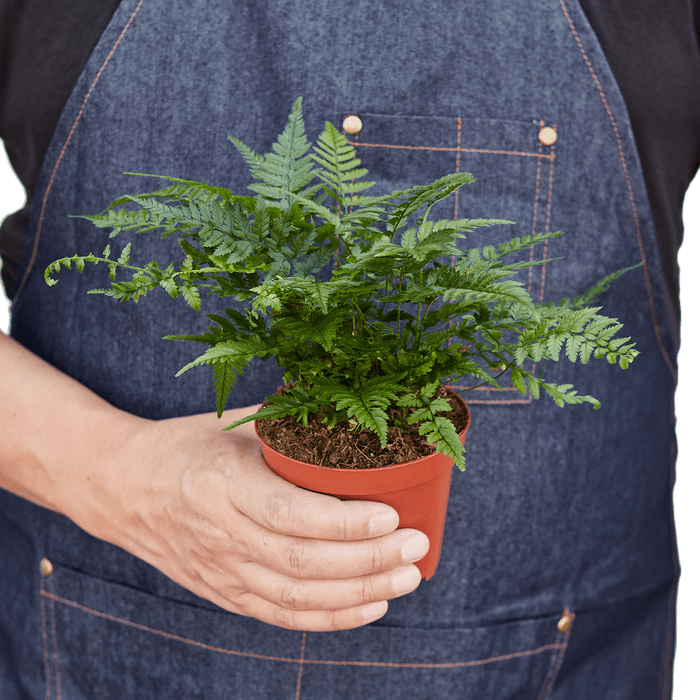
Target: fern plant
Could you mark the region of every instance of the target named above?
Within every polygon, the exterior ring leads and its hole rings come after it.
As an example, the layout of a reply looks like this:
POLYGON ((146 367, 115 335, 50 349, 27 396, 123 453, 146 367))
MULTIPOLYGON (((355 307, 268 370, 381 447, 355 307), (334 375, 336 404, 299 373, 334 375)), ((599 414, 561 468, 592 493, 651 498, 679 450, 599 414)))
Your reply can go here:
POLYGON ((306 426, 310 414, 319 414, 331 427, 341 421, 375 432, 386 447, 390 406, 400 408, 406 424, 419 424, 420 434, 464 468, 463 450, 454 426, 444 414, 451 409, 446 399, 435 395, 439 385, 469 375, 482 385, 500 386, 496 380, 504 375, 520 393, 548 394, 559 406, 587 402, 599 407, 595 397, 578 394, 570 384, 554 385, 526 367, 543 361, 604 359, 625 369, 638 353, 628 337, 618 337, 622 324, 601 314, 594 301, 625 269, 610 274, 582 296, 553 303, 535 303, 515 276, 520 269, 539 263, 512 261, 515 254, 561 234, 557 232, 514 238, 498 245, 462 250, 454 242, 478 227, 509 223, 501 220, 431 220, 432 205, 474 180, 468 173, 449 174, 431 183, 374 197, 365 192, 371 186, 350 142, 329 122, 313 148, 305 136, 300 97, 271 152, 261 156, 231 137, 251 171, 253 196, 233 193, 222 187, 171 177, 163 178, 175 184, 149 193, 118 198, 100 215, 83 217, 115 236, 123 231, 177 235, 183 258, 162 268, 155 261, 139 267, 129 264, 131 243, 118 253, 108 245, 101 255, 77 255, 52 262, 44 273, 50 286, 62 265, 82 272, 87 264, 106 264, 112 285, 92 291, 123 301, 135 301, 159 287, 199 311, 202 293, 245 302, 244 312, 229 308, 208 317, 212 325, 204 335, 176 334, 167 338, 201 343, 207 349, 179 372, 207 364, 213 369, 217 410, 220 416, 238 377, 254 357, 277 360, 291 389, 273 397, 255 414, 234 423, 294 415, 306 426), (119 270, 131 275, 117 281, 119 270))

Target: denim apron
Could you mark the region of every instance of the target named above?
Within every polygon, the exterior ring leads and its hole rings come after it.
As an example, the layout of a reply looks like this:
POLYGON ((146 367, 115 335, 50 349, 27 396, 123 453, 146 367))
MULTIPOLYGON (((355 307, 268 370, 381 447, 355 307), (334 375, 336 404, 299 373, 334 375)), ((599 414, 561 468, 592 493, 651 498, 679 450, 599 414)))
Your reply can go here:
MULTIPOLYGON (((193 595, 130 554, 86 534, 65 518, 3 492, 0 505, 0 696, 5 700, 75 700, 185 698, 260 700, 411 699, 651 700, 670 697, 677 567, 671 500, 675 451, 673 420, 675 354, 650 207, 626 109, 607 62, 577 0, 470 0, 357 0, 350 2, 290 0, 123 0, 96 47, 61 115, 39 179, 23 270, 18 277, 11 333, 17 340, 121 409, 154 419, 213 411, 212 382, 206 367, 173 377, 199 350, 159 338, 206 325, 183 302, 155 292, 136 306, 85 294, 106 284, 106 270, 66 273, 52 290, 43 283, 44 266, 60 256, 103 250, 106 234, 69 215, 96 213, 119 195, 161 187, 160 182, 121 174, 126 170, 198 179, 244 192, 248 169, 225 137, 231 134, 264 153, 282 129, 296 96, 303 95, 307 133, 314 139, 327 119, 339 126, 348 113, 361 117, 363 129, 352 137, 381 194, 457 171, 471 171, 477 181, 434 211, 433 218, 500 217, 517 224, 472 235, 469 246, 561 228, 566 234, 526 255, 565 259, 521 273, 536 300, 579 294, 610 271, 642 261, 644 265, 621 278, 602 299, 608 314, 622 319, 642 354, 625 373, 600 361, 581 368, 565 361, 546 370, 550 382, 569 383, 603 401, 600 412, 587 405, 563 408, 510 389, 481 388, 466 395, 474 416, 467 443, 467 471, 454 474, 441 561, 434 577, 412 594, 391 602, 386 617, 361 629, 331 633, 288 631, 229 613, 193 595)), ((259 363, 239 381, 230 406, 248 405, 273 392, 281 378, 273 365, 259 363)), ((166 242, 143 236, 136 246, 138 260, 167 260, 166 242)))

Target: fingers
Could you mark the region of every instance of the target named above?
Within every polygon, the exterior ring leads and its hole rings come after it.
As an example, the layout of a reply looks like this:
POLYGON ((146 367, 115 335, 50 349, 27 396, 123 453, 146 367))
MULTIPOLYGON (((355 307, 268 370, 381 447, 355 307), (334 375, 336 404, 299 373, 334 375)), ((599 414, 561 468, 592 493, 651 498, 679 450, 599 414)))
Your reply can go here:
POLYGON ((297 611, 309 611, 320 610, 329 611, 362 607, 374 603, 390 600, 414 591, 418 586, 421 580, 420 570, 414 565, 405 566, 392 571, 344 580, 308 580, 298 579, 265 569, 258 564, 250 564, 238 570, 244 586, 259 597, 288 610, 297 611))
POLYGON ((279 573, 302 579, 346 579, 391 570, 417 561, 426 555, 430 545, 426 535, 416 530, 402 529, 383 537, 357 541, 334 541, 292 537, 271 532, 262 528, 257 533, 245 538, 250 546, 249 552, 250 558, 279 573))
POLYGON ((296 611, 287 609, 269 602, 252 594, 248 594, 245 598, 240 600, 239 604, 246 614, 273 625, 293 630, 316 631, 336 631, 356 628, 375 621, 383 616, 388 611, 388 604, 384 601, 350 609, 327 611, 320 610, 308 611, 296 611))
POLYGON ((387 598, 393 598, 415 590, 420 581, 420 573, 415 566, 406 567, 392 574, 381 574, 346 582, 328 581, 303 581, 276 574, 252 564, 245 575, 242 588, 233 588, 228 596, 222 597, 223 587, 219 581, 212 581, 206 597, 222 607, 236 613, 250 616, 270 624, 290 629, 312 631, 329 631, 356 628, 377 620, 385 614, 388 608, 387 598))
POLYGON ((229 497, 236 508, 267 529, 293 536, 332 540, 359 540, 388 534, 398 527, 399 517, 394 509, 385 504, 363 501, 342 501, 335 497, 316 493, 297 487, 278 476, 265 464, 260 455, 255 459, 250 455, 241 468, 246 472, 229 491, 229 497))
MULTIPOLYGON (((337 601, 331 601, 332 595, 323 590, 329 582, 322 581, 314 582, 314 591, 304 591, 307 582, 291 582, 282 577, 277 580, 267 581, 270 571, 250 569, 250 578, 257 577, 248 589, 244 583, 240 586, 232 586, 209 572, 199 572, 193 577, 180 570, 166 572, 176 581, 196 594, 233 613, 252 617, 266 623, 295 630, 318 631, 330 631, 357 628, 381 618, 388 609, 388 602, 384 599, 347 607, 342 606, 345 600, 364 598, 363 593, 346 596, 344 592, 336 589, 337 601), (316 607, 316 595, 320 605, 316 607), (308 609, 301 609, 306 605, 308 600, 308 609)), ((380 580, 372 584, 356 583, 360 590, 364 586, 366 591, 375 590, 380 597, 387 585, 380 580)), ((410 572, 405 576, 410 586, 421 576, 416 567, 411 567, 416 572, 410 572)), ((337 582, 330 582, 332 586, 337 582)))

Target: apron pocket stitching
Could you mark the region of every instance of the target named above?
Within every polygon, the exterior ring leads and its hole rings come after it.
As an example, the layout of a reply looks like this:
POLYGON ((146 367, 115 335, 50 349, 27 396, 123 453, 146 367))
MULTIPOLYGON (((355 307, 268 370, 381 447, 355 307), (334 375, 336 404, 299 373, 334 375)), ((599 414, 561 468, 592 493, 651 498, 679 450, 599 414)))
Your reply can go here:
POLYGON ((43 657, 46 682, 46 689, 45 700, 50 700, 53 687, 50 656, 53 656, 53 679, 55 679, 55 694, 56 700, 61 700, 61 678, 59 664, 55 607, 54 579, 53 574, 42 574, 40 580, 40 592, 43 657), (49 648, 49 636, 48 629, 50 623, 52 653, 49 648), (49 618, 47 622, 46 599, 49 599, 49 618), (45 579, 49 580, 50 593, 46 592, 45 579))
POLYGON ((186 643, 207 650, 235 656, 248 657, 263 660, 275 661, 298 664, 301 659, 289 657, 279 657, 227 649, 210 645, 167 632, 153 628, 122 618, 117 617, 88 607, 76 602, 42 590, 42 596, 56 602, 64 604, 94 616, 113 622, 125 625, 146 632, 152 633, 171 640, 186 643))
MULTIPOLYGON (((55 611, 55 600, 52 596, 50 604, 51 633, 53 648, 54 665, 56 684, 56 700, 61 700, 61 678, 60 674, 58 650, 56 618, 55 611)), ((54 586, 54 577, 52 573, 49 577, 49 583, 51 594, 55 595, 54 586)))
MULTIPOLYGON (((457 116, 457 145, 453 147, 449 146, 412 145, 389 143, 359 142, 359 135, 355 135, 353 144, 357 153, 357 147, 378 148, 401 150, 441 152, 456 152, 456 172, 460 172, 460 157, 462 153, 472 153, 529 157, 536 157, 538 161, 533 210, 533 235, 536 231, 540 193, 541 169, 543 160, 549 161, 549 170, 545 222, 545 232, 549 231, 553 177, 553 167, 555 155, 553 151, 553 147, 549 147, 547 154, 543 150, 542 144, 538 140, 538 151, 534 152, 510 150, 466 148, 462 146, 462 118, 457 116)), ((501 405, 530 404, 534 400, 529 390, 526 398, 486 400, 473 399, 469 403, 478 404, 497 404, 501 405)), ((477 391, 488 392, 513 392, 518 390, 513 387, 504 387, 498 390, 491 387, 478 387, 477 391)), ((542 270, 540 292, 540 302, 544 296, 545 271, 546 265, 542 264, 542 270)), ((458 215, 458 190, 455 194, 455 220, 458 215)), ((532 286, 532 267, 529 272, 528 285, 528 294, 532 286)), ((546 259, 547 253, 547 241, 544 241, 542 260, 546 259)), ((534 260, 534 245, 531 249, 531 260, 534 260)), ((540 119, 540 128, 544 125, 544 121, 540 119)), ((466 388, 458 384, 456 388, 466 388)), ((533 362, 533 371, 536 366, 533 362)))
POLYGON ((569 625, 565 632, 558 631, 555 644, 557 648, 553 649, 549 667, 542 686, 538 695, 537 700, 547 700, 551 692, 556 681, 561 668, 575 617, 575 614, 566 609, 563 615, 568 615, 570 619, 569 625))
POLYGON ((41 575, 40 582, 41 625, 42 629, 42 646, 44 667, 46 691, 45 696, 45 700, 50 700, 52 687, 51 672, 49 657, 46 606, 46 595, 43 575, 41 575))
POLYGON ((537 648, 476 660, 439 663, 412 663, 367 661, 308 659, 303 656, 307 633, 302 633, 302 650, 299 657, 280 657, 246 652, 218 647, 150 627, 93 609, 45 590, 42 583, 41 597, 64 604, 91 615, 169 639, 198 647, 207 650, 234 656, 296 664, 300 664, 300 676, 302 665, 345 666, 364 667, 433 669, 465 668, 530 656, 550 651, 559 660, 554 677, 559 670, 560 660, 568 639, 568 634, 558 633, 554 642, 537 648))

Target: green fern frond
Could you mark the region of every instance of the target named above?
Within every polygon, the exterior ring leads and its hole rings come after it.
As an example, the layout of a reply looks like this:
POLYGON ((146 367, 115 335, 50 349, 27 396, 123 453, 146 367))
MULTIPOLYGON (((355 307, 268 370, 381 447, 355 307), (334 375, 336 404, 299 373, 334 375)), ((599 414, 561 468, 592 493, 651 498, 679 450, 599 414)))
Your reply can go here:
POLYGON ((177 372, 176 376, 180 376, 185 372, 197 366, 204 365, 212 365, 224 361, 230 364, 234 371, 241 373, 248 363, 255 355, 259 354, 260 348, 253 338, 249 338, 236 341, 229 340, 218 344, 208 349, 205 353, 186 365, 177 372))
POLYGON ((356 181, 366 175, 368 170, 358 167, 361 162, 355 155, 355 148, 330 122, 326 122, 325 128, 314 147, 315 153, 311 156, 321 167, 316 174, 326 185, 326 192, 339 204, 339 211, 346 214, 353 204, 361 204, 363 200, 355 196, 376 184, 371 182, 356 181))
POLYGON ((308 426, 308 416, 318 412, 321 403, 317 397, 309 397, 301 387, 296 386, 282 394, 276 394, 267 398, 268 405, 262 407, 255 413, 240 419, 228 426, 224 430, 230 430, 253 420, 261 420, 281 418, 291 415, 298 416, 298 420, 306 427, 308 426))
POLYGON ((593 405, 596 409, 600 408, 600 402, 592 396, 584 395, 578 395, 577 391, 572 389, 572 385, 568 384, 558 385, 545 382, 539 382, 541 388, 553 399, 557 406, 562 407, 566 404, 574 404, 589 403, 593 405))
POLYGON ((386 411, 391 402, 396 400, 403 391, 403 387, 394 381, 380 377, 374 377, 363 382, 356 388, 345 386, 338 383, 319 380, 318 385, 323 391, 325 396, 334 403, 337 411, 347 412, 348 418, 356 420, 359 426, 370 430, 379 436, 382 448, 386 447, 388 438, 388 415, 386 411))
MULTIPOLYGON (((183 185, 188 188, 192 188, 194 196, 178 197, 174 197, 171 189, 159 190, 143 195, 129 195, 125 198, 130 201, 144 197, 158 197, 178 199, 182 198, 186 202, 198 200, 203 198, 212 199, 205 195, 210 195, 231 201, 236 201, 241 198, 233 194, 229 189, 217 186, 213 186, 208 183, 195 181, 168 176, 143 173, 124 172, 127 175, 163 179, 183 185)), ((180 192, 187 192, 187 190, 181 190, 180 192)), ((110 208, 116 204, 113 202, 110 208)))
POLYGON ((408 420, 409 425, 420 423, 419 434, 425 436, 429 443, 434 444, 437 451, 447 455, 454 460, 461 471, 465 469, 465 459, 463 446, 456 429, 451 420, 437 414, 450 411, 451 407, 446 398, 434 396, 440 381, 435 381, 425 385, 416 393, 406 393, 397 401, 400 406, 410 407, 415 409, 408 420))
MULTIPOLYGON (((471 232, 477 228, 498 225, 510 225, 516 223, 510 220, 494 219, 474 219, 438 220, 432 221, 425 218, 420 225, 420 230, 421 236, 425 236, 435 231, 446 229, 454 232, 454 237, 465 238, 464 234, 471 232)), ((411 234, 417 237, 418 229, 411 228, 406 230, 406 234, 411 234)))
POLYGON ((229 137, 249 165, 251 176, 260 182, 250 185, 249 189, 261 195, 270 202, 286 209, 292 202, 287 192, 302 195, 309 195, 319 190, 317 186, 309 193, 305 189, 314 178, 313 157, 306 154, 312 145, 307 141, 301 108, 302 98, 298 98, 288 119, 286 127, 272 146, 272 152, 259 156, 235 138, 229 137))
POLYGON ((334 349, 334 340, 339 328, 346 319, 345 310, 340 310, 333 314, 322 317, 314 323, 300 319, 288 317, 277 319, 273 322, 273 328, 279 328, 294 337, 317 343, 329 353, 334 349))
POLYGON ((463 472, 466 467, 466 461, 463 447, 453 423, 448 418, 441 416, 436 416, 432 420, 424 422, 419 428, 419 433, 425 437, 429 443, 434 444, 436 451, 443 453, 455 461, 456 466, 463 472))
POLYGON ((237 379, 236 367, 240 369, 244 367, 244 363, 238 362, 233 362, 227 359, 222 359, 212 364, 217 411, 217 416, 220 418, 225 408, 229 396, 237 379))
POLYGON ((598 297, 603 293, 608 290, 611 284, 620 277, 626 273, 642 266, 644 262, 640 262, 636 264, 616 271, 606 276, 600 280, 582 295, 576 298, 571 302, 571 306, 576 309, 580 308, 584 306, 589 306, 598 297))
POLYGON ((490 304, 504 302, 508 304, 513 303, 521 304, 529 309, 534 318, 538 315, 536 307, 527 291, 521 283, 513 280, 487 284, 477 284, 470 286, 442 288, 442 297, 445 302, 458 301, 467 301, 479 304, 490 304))

